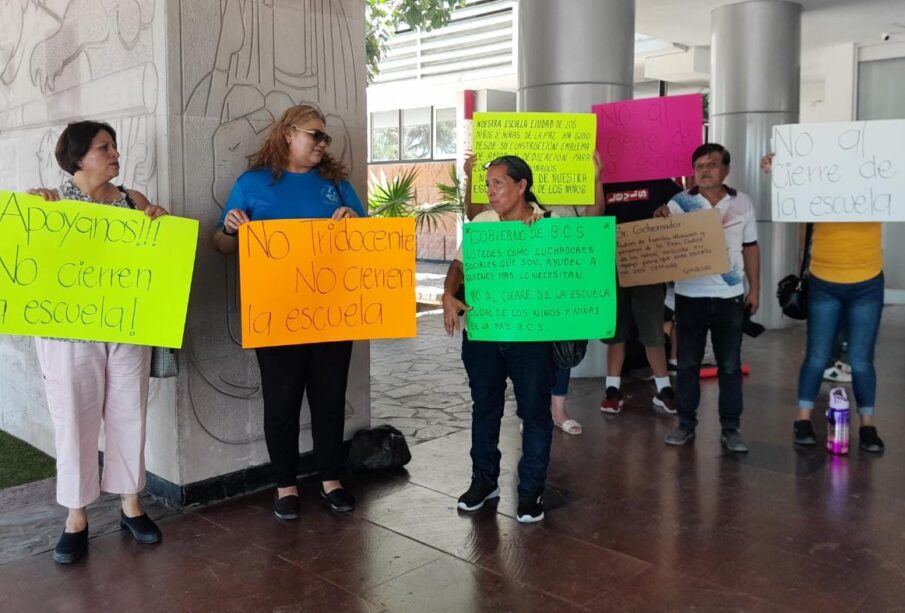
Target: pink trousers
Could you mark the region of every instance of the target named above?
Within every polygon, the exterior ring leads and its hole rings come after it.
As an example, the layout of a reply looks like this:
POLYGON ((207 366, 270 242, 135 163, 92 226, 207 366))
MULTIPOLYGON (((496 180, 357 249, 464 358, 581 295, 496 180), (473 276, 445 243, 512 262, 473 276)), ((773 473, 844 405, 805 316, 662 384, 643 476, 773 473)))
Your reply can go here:
POLYGON ((128 344, 71 342, 36 338, 37 352, 42 371, 48 405, 55 431, 57 478, 57 502, 68 508, 81 508, 98 498, 100 490, 120 494, 140 493, 145 487, 144 453, 146 412, 149 384, 150 348, 128 344), (100 484, 98 459, 99 435, 103 421, 105 446, 103 478, 100 484))

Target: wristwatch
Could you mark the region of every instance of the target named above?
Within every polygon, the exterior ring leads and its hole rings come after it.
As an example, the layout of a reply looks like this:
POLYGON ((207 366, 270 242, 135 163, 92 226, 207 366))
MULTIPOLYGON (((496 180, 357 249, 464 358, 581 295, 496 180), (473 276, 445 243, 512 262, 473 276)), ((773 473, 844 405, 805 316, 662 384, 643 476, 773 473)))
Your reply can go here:
POLYGON ((237 236, 238 232, 238 230, 233 231, 231 232, 226 229, 225 225, 221 227, 221 232, 226 235, 229 236, 233 237, 237 236))

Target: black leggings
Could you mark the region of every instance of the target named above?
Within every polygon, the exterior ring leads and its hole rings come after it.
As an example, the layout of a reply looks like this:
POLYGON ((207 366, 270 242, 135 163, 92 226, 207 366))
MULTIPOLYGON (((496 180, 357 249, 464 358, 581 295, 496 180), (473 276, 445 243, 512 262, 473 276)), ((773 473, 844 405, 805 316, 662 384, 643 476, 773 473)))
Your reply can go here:
POLYGON ((304 395, 307 389, 310 411, 315 467, 322 482, 339 478, 343 462, 343 440, 345 400, 352 341, 334 342, 261 348, 256 350, 261 375, 264 403, 264 429, 266 444, 273 468, 277 487, 295 486, 298 473, 300 413, 304 395))

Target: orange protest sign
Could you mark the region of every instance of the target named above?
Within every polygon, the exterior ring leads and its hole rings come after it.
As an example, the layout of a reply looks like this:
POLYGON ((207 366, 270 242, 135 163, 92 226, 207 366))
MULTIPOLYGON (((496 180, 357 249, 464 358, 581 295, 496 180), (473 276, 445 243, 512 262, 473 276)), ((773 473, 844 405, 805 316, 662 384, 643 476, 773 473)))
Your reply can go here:
POLYGON ((242 346, 248 348, 345 340, 415 337, 416 333, 415 280, 415 231, 413 219, 388 219, 367 218, 337 221, 316 219, 260 221, 243 224, 239 230, 240 277, 242 312, 242 346))

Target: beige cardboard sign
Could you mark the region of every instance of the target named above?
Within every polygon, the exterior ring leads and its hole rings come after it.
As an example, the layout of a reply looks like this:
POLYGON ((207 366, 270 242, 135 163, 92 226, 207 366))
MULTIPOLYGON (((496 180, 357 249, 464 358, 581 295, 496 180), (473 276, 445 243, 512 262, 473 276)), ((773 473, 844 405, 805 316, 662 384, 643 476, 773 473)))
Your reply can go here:
POLYGON ((621 224, 617 226, 617 267, 619 283, 622 287, 645 285, 729 272, 730 266, 719 210, 710 210, 621 224))

